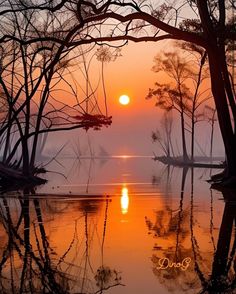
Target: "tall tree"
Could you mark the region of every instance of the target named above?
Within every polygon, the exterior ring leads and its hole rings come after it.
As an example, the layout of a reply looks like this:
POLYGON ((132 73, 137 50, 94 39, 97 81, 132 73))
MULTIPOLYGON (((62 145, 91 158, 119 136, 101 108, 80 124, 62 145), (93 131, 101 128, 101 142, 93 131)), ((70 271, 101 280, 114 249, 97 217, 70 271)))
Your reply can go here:
POLYGON ((153 142, 158 142, 162 150, 167 158, 170 158, 172 153, 173 157, 174 155, 174 151, 172 143, 173 120, 172 112, 170 111, 165 111, 162 118, 160 123, 161 127, 152 132, 152 135, 151 135, 153 142))
POLYGON ((202 87, 203 80, 207 77, 204 73, 204 67, 206 57, 205 52, 196 46, 195 51, 198 55, 190 60, 180 51, 170 52, 164 52, 156 56, 154 60, 155 64, 152 69, 156 72, 166 73, 170 77, 170 82, 162 83, 160 82, 156 83, 154 88, 150 89, 147 98, 155 98, 156 102, 156 106, 167 111, 174 110, 178 112, 180 119, 182 146, 182 155, 184 161, 189 161, 189 156, 187 150, 186 130, 190 131, 191 139, 191 161, 195 160, 194 159, 195 124, 200 120, 203 115, 201 112, 200 108, 209 97, 208 91, 202 87))
MULTIPOLYGON (((8 9, 0 11, 0 19, 5 22, 5 26, 0 28, 1 57, 0 80, 1 102, 4 107, 2 111, 0 129, 1 151, 3 155, 2 162, 0 166, 0 178, 5 180, 9 175, 9 167, 21 168, 23 176, 31 178, 35 172, 35 162, 40 135, 45 133, 82 128, 97 128, 111 123, 111 118, 104 116, 99 108, 93 92, 84 97, 79 94, 73 82, 71 70, 76 64, 73 59, 83 57, 94 45, 85 47, 79 51, 71 44, 73 34, 72 29, 75 18, 69 21, 57 10, 52 14, 49 3, 47 8, 33 5, 30 1, 24 4, 16 2, 6 1, 8 9), (89 108, 85 105, 89 100, 89 108), (65 92, 67 97, 61 97, 65 92), (16 157, 17 151, 21 156, 16 157)), ((82 26, 76 26, 77 35, 81 34, 82 26)))
MULTIPOLYGON (((54 44, 63 44, 66 48, 94 42, 101 44, 111 41, 121 41, 123 45, 129 40, 136 42, 151 41, 158 41, 170 39, 176 39, 200 46, 206 50, 208 57, 211 80, 211 87, 217 111, 220 128, 225 148, 227 160, 227 167, 221 179, 225 184, 229 178, 234 179, 236 175, 236 127, 236 103, 233 79, 230 73, 232 63, 227 62, 229 50, 233 49, 236 38, 235 19, 234 13, 236 8, 233 0, 203 0, 175 1, 171 6, 167 0, 154 3, 150 0, 140 1, 115 1, 105 0, 101 1, 87 0, 70 1, 66 0, 37 3, 31 0, 22 2, 16 0, 12 2, 4 2, 0 10, 1 21, 4 25, 8 23, 8 15, 21 13, 27 10, 35 10, 38 15, 37 21, 43 20, 45 11, 57 17, 53 23, 57 28, 59 19, 63 18, 65 22, 64 29, 52 34, 50 30, 44 36, 44 41, 41 45, 46 46, 48 41, 54 44)), ((0 43, 6 43, 13 39, 21 44, 34 44, 43 37, 26 33, 23 38, 10 34, 6 31, 0 34, 0 43)))
POLYGON ((95 1, 78 1, 78 11, 85 10, 85 6, 87 13, 85 16, 79 13, 77 21, 87 23, 92 21, 94 28, 102 23, 110 25, 110 33, 99 30, 98 34, 93 30, 93 35, 89 35, 89 42, 92 39, 97 42, 102 42, 124 40, 131 40, 135 42, 150 41, 157 41, 169 39, 177 39, 197 45, 205 49, 208 57, 211 82, 211 88, 217 111, 220 128, 225 148, 227 160, 227 167, 221 179, 227 183, 227 179, 236 176, 236 135, 235 131, 236 117, 236 104, 234 87, 230 73, 231 68, 227 61, 227 57, 232 45, 236 39, 235 20, 234 13, 236 9, 234 1, 228 0, 203 1, 199 0, 181 1, 175 1, 173 5, 169 5, 166 1, 159 2, 155 5, 147 0, 142 2, 136 1, 102 1, 97 4, 95 1))
POLYGON ((216 119, 216 109, 211 107, 212 106, 206 105, 205 109, 205 113, 204 114, 207 120, 210 125, 210 150, 209 155, 211 159, 211 162, 213 159, 213 146, 214 136, 215 128, 215 124, 217 120, 216 119))

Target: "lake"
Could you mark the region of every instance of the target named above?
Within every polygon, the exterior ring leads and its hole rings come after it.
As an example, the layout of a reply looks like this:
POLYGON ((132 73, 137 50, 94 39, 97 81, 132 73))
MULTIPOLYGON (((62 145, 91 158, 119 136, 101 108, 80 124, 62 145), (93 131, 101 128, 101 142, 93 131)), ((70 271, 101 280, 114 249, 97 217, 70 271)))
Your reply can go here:
POLYGON ((32 189, 2 193, 0 203, 0 274, 0 293, 101 293, 118 294, 216 293, 235 293, 235 255, 236 243, 234 239, 235 205, 227 192, 222 193, 211 189, 206 181, 215 170, 195 168, 195 170, 167 167, 146 156, 115 156, 98 158, 59 158, 47 165, 49 182, 44 186, 32 189))

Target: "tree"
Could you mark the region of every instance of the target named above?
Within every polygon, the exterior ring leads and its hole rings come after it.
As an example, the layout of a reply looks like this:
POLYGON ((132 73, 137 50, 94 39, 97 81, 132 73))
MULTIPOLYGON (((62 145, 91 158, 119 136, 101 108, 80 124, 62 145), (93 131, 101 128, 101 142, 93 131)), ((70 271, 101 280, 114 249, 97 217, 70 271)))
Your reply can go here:
MULTIPOLYGON (((155 42, 170 39, 181 40, 204 48, 207 52, 211 81, 211 87, 217 111, 220 128, 226 153, 227 167, 221 178, 222 183, 236 176, 236 135, 235 131, 236 119, 236 107, 235 94, 232 76, 230 72, 233 63, 228 63, 228 52, 233 49, 236 38, 235 21, 234 13, 236 8, 233 0, 205 0, 175 1, 172 6, 165 1, 154 3, 147 1, 115 1, 105 0, 101 1, 87 0, 74 1, 64 0, 56 2, 47 1, 39 4, 29 0, 23 3, 17 1, 12 5, 2 5, 0 14, 2 23, 6 22, 7 14, 36 10, 38 14, 47 12, 59 19, 63 15, 66 24, 65 29, 53 35, 49 33, 45 34, 43 46, 50 41, 57 45, 62 44, 67 48, 84 44, 96 43, 101 44, 112 41, 121 41, 121 45, 130 40, 136 42, 151 41, 155 42)), ((33 44, 41 38, 37 35, 28 34, 21 38, 4 32, 0 38, 0 43, 6 42, 13 39, 22 44, 33 44)), ((53 24, 58 24, 57 19, 53 24)))
POLYGON ((211 128, 210 143, 210 150, 209 154, 212 162, 213 156, 213 148, 214 132, 215 122, 217 121, 216 118, 216 109, 211 107, 212 106, 206 105, 205 110, 205 114, 206 118, 209 123, 211 128))
POLYGON ((223 182, 232 177, 236 176, 236 135, 235 131, 236 117, 236 107, 234 87, 229 73, 231 68, 227 61, 227 55, 233 44, 236 39, 235 20, 234 13, 236 9, 234 1, 228 0, 229 1, 222 0, 210 1, 193 0, 189 1, 177 1, 170 5, 164 1, 155 5, 146 1, 142 2, 110 1, 103 1, 98 3, 91 1, 79 1, 77 9, 80 11, 85 8, 89 13, 85 17, 79 12, 77 21, 86 23, 92 22, 94 27, 104 24, 109 24, 111 29, 109 34, 98 31, 88 37, 90 42, 91 38, 96 42, 103 42, 124 40, 131 40, 135 42, 152 41, 157 41, 169 39, 178 39, 201 47, 206 50, 208 58, 211 82, 211 88, 217 111, 220 128, 225 148, 227 160, 227 167, 221 178, 223 182), (185 16, 189 14, 189 18, 185 16))
MULTIPOLYGON (((93 252, 94 244, 100 244, 99 241, 105 233, 106 215, 101 218, 101 226, 97 218, 96 222, 93 217, 97 210, 102 209, 102 203, 101 199, 88 199, 83 201, 79 201, 68 210, 68 206, 60 201, 47 199, 38 199, 35 191, 26 189, 22 192, 17 191, 18 195, 11 192, 16 198, 11 198, 6 195, 1 197, 0 206, 0 222, 1 234, 0 257, 0 289, 1 293, 28 293, 32 294, 39 293, 65 294, 74 293, 104 293, 109 289, 114 287, 121 286, 121 274, 116 270, 107 266, 97 268, 97 262, 101 257, 102 253, 97 252, 95 260, 93 258, 93 252), (71 209, 76 211, 76 215, 80 215, 80 220, 71 218, 72 229, 68 234, 67 239, 63 245, 60 241, 55 245, 51 240, 52 229, 47 224, 55 221, 56 222, 66 216, 71 217, 71 213, 71 209), (83 232, 84 238, 79 241, 78 232, 83 232), (96 235, 94 225, 96 225, 98 231, 96 235), (81 250, 77 250, 79 244, 81 250)), ((110 201, 107 199, 107 207, 110 201)))
MULTIPOLYGON (((0 176, 5 182, 10 176, 10 168, 21 169, 23 176, 30 181, 36 172, 35 161, 41 135, 46 133, 83 128, 87 130, 92 127, 98 129, 103 125, 110 125, 111 117, 103 116, 90 84, 87 92, 80 94, 77 88, 79 83, 74 83, 72 70, 75 65, 74 58, 85 58, 86 51, 89 52, 94 46, 87 46, 79 50, 69 45, 72 25, 64 20, 62 16, 50 13, 49 8, 40 14, 40 6, 28 8, 29 2, 25 6, 21 3, 8 1, 9 9, 2 13, 2 19, 7 23, 0 31, 1 36, 0 40, 1 44, 0 56, 1 60, 0 85, 2 109, 0 130, 1 150, 3 155, 0 171, 0 176), (59 43, 55 42, 54 38, 64 40, 59 43), (63 93, 66 97, 58 98, 63 93), (21 156, 17 156, 17 151, 21 156)), ((21 178, 21 173, 14 173, 14 178, 21 178)), ((79 87, 83 87, 83 81, 79 87)), ((89 83, 87 78, 85 83, 89 83)))
POLYGON ((161 128, 159 129, 157 128, 155 132, 152 132, 152 138, 153 142, 158 142, 165 154, 167 158, 171 157, 171 152, 174 156, 174 152, 172 142, 172 135, 173 123, 173 119, 172 112, 170 111, 164 113, 161 122, 161 128))
POLYGON ((181 125, 182 151, 183 159, 185 162, 189 161, 186 138, 186 129, 191 133, 191 161, 194 161, 195 125, 203 116, 199 109, 205 101, 209 99, 209 96, 206 90, 202 90, 202 83, 206 77, 204 73, 205 69, 203 68, 205 63, 206 57, 205 52, 200 48, 196 47, 195 51, 198 55, 190 60, 179 51, 174 52, 165 52, 156 56, 154 60, 155 64, 152 69, 156 72, 165 72, 171 79, 169 83, 161 83, 157 82, 154 89, 150 89, 147 98, 155 98, 156 102, 156 106, 167 111, 174 110, 179 113, 181 125))
POLYGON ((163 67, 163 71, 165 71, 174 79, 175 83, 173 87, 169 84, 161 84, 157 82, 154 89, 149 89, 149 93, 147 97, 148 98, 156 97, 157 101, 155 105, 167 111, 173 109, 179 112, 181 125, 182 150, 183 154, 183 161, 189 161, 187 149, 186 139, 185 124, 185 114, 187 110, 188 106, 188 102, 191 98, 190 97, 189 90, 184 83, 186 76, 182 74, 183 72, 183 64, 180 60, 179 56, 174 53, 164 53, 164 60, 156 59, 157 68, 153 70, 159 71, 158 63, 160 62, 163 67))

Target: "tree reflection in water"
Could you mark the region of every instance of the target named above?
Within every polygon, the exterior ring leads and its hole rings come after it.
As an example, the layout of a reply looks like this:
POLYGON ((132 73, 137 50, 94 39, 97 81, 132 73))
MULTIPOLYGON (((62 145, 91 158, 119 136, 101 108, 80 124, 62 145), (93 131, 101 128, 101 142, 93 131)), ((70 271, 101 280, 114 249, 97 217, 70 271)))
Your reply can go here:
POLYGON ((235 253, 236 249, 235 227, 236 221, 236 209, 235 192, 225 191, 222 192, 224 200, 224 210, 217 242, 215 242, 213 231, 213 208, 212 191, 210 191, 211 202, 210 223, 209 231, 212 249, 211 252, 204 250, 199 243, 201 236, 198 221, 194 214, 194 169, 191 169, 190 205, 184 208, 183 203, 185 191, 185 185, 188 169, 183 169, 179 206, 177 210, 173 210, 167 205, 164 210, 156 211, 154 221, 146 217, 146 222, 149 232, 154 238, 156 242, 153 248, 153 257, 152 255, 153 271, 161 284, 162 284, 171 292, 178 291, 190 293, 213 294, 236 293, 236 257, 235 253))
POLYGON ((235 227, 236 217, 236 211, 235 192, 229 191, 222 191, 223 196, 225 201, 225 205, 221 224, 220 228, 218 241, 217 246, 214 257, 210 279, 202 278, 203 291, 202 289, 201 293, 236 293, 236 257, 235 253, 236 249, 235 227))
POLYGON ((0 294, 30 293, 34 294, 41 293, 53 293, 57 294, 78 293, 101 293, 110 288, 116 286, 121 285, 121 278, 119 272, 103 264, 103 251, 106 229, 108 211, 109 199, 105 199, 106 209, 103 225, 103 232, 101 248, 102 264, 98 266, 97 270, 93 268, 90 256, 90 250, 94 235, 94 231, 90 230, 90 215, 99 209, 104 200, 83 200, 78 208, 80 217, 75 222, 74 233, 67 249, 60 257, 52 245, 45 227, 46 218, 56 217, 60 216, 60 209, 53 212, 52 207, 48 201, 38 199, 33 190, 25 190, 13 200, 2 195, 0 199, 0 223, 1 235, 0 250, 1 254, 0 259, 0 294), (80 242, 77 230, 78 221, 84 221, 84 231, 85 239, 80 242))

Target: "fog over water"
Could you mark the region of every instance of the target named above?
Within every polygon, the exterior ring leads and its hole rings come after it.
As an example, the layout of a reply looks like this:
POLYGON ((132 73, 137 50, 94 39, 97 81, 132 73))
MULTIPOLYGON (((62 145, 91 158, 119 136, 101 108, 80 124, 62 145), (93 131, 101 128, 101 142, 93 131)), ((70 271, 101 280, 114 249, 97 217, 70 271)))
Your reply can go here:
MULTIPOLYGON (((96 155, 99 155, 101 146, 110 155, 154 155, 152 154, 163 155, 163 152, 158 144, 152 142, 151 135, 152 131, 156 129, 160 124, 160 116, 159 116, 156 108, 152 107, 149 111, 149 113, 139 113, 134 116, 128 117, 123 117, 119 122, 119 117, 114 117, 112 125, 99 131, 89 130, 87 133, 83 130, 60 133, 49 135, 49 139, 44 151, 45 155, 52 154, 60 149, 65 144, 67 144, 62 153, 66 155, 74 155, 73 146, 78 145, 78 141, 84 155, 88 155, 90 151, 89 152, 88 142, 90 142, 93 150, 96 155)), ((210 129, 207 124, 197 127, 196 136, 196 141, 195 154, 199 156, 209 155, 210 141, 210 129)), ((220 134, 217 127, 215 133, 213 152, 213 156, 224 156, 223 146, 220 134)), ((180 131, 177 122, 174 122, 173 137, 173 142, 176 148, 176 154, 181 155, 181 150, 180 131)), ((150 104, 150 101, 145 102, 150 104)))
MULTIPOLYGON (((105 64, 105 77, 108 105, 108 114, 113 117, 112 125, 107 128, 103 128, 99 131, 90 130, 88 132, 93 148, 98 151, 101 145, 110 155, 122 154, 137 155, 153 155, 153 152, 162 155, 162 151, 157 144, 153 144, 151 138, 151 132, 160 127, 160 121, 164 112, 155 106, 155 99, 149 100, 144 99, 148 93, 148 89, 153 87, 155 82, 166 82, 166 76, 152 71, 154 56, 163 51, 163 48, 173 48, 171 42, 164 41, 153 45, 130 43, 122 48, 121 55, 116 61, 105 64), (130 98, 130 104, 126 106, 120 105, 118 101, 120 95, 127 94, 130 98), (140 58, 140 56, 145 56, 145 58, 140 58)), ((47 149, 51 154, 52 149, 56 150, 66 142, 70 145, 78 142, 78 137, 82 146, 86 145, 87 139, 86 131, 80 130, 74 132, 50 134, 47 149)), ((209 155, 210 141, 210 125, 206 122, 200 122, 196 124, 196 144, 195 151, 196 155, 209 155)), ((173 112, 174 119, 173 128, 173 144, 176 151, 177 155, 181 153, 180 126, 180 121, 177 113, 173 112)), ((215 130, 213 154, 216 156, 224 156, 222 141, 218 126, 216 125, 215 130)), ((98 89, 98 99, 100 107, 104 110, 103 90, 98 89)), ((96 65, 91 72, 91 77, 98 79, 99 73, 99 69, 96 65)), ((190 135, 186 131, 187 140, 190 141, 190 135)), ((209 104, 212 105, 212 100, 209 100, 209 104)))

